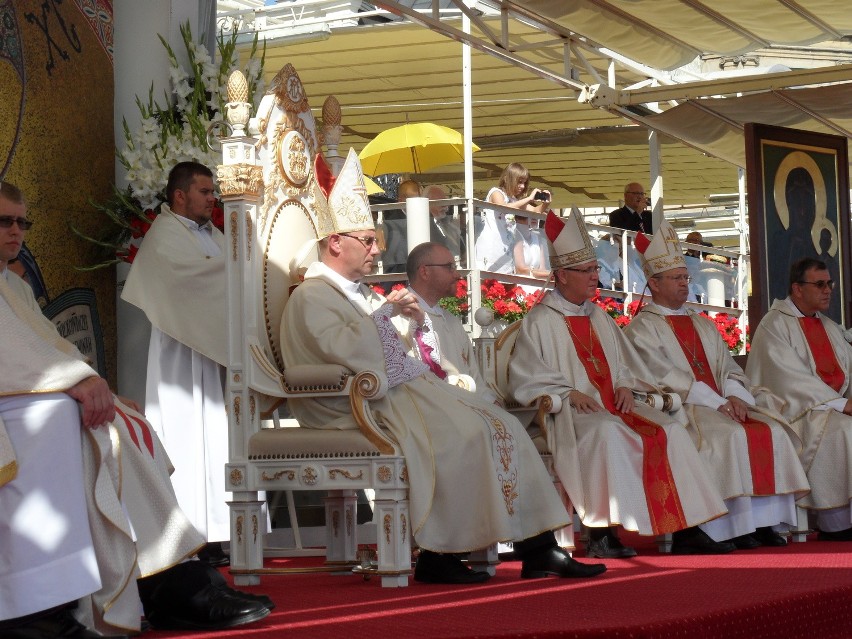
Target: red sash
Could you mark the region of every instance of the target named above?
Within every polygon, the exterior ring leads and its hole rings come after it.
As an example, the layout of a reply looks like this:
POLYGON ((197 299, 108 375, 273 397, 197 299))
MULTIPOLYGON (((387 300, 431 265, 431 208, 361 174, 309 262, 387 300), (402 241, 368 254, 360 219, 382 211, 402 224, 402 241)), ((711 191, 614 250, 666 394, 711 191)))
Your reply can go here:
MULTIPOLYGON (((770 427, 761 421, 749 417, 741 424, 746 434, 754 495, 775 495, 774 452, 770 427)), ((696 379, 705 383, 718 394, 721 394, 712 372, 702 343, 691 318, 687 316, 667 316, 667 320, 675 335, 696 379), (687 345, 692 345, 693 351, 691 354, 687 345)))
POLYGON ((817 368, 817 373, 823 382, 839 393, 845 381, 845 374, 838 363, 831 343, 821 320, 817 317, 801 317, 799 321, 817 368))
POLYGON ((687 524, 667 456, 667 439, 665 431, 661 426, 634 413, 621 413, 616 410, 610 370, 600 342, 589 318, 584 316, 572 317, 566 316, 565 320, 579 358, 583 364, 590 381, 599 392, 604 406, 609 412, 616 416, 641 437, 643 445, 643 485, 652 528, 654 534, 664 534, 687 528, 687 524))

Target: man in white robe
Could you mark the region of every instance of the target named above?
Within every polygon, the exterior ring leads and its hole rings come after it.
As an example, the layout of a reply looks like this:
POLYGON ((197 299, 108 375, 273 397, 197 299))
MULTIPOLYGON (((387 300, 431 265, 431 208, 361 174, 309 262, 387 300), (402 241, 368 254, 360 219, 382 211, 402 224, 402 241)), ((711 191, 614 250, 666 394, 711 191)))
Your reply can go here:
POLYGON ((141 596, 152 626, 166 628, 194 623, 214 630, 266 617, 268 608, 223 589, 224 580, 200 562, 181 563, 195 552, 204 542, 178 508, 168 479, 169 459, 144 416, 112 395, 107 385, 42 314, 29 286, 5 267, 19 252, 25 231, 30 227, 22 194, 10 183, 0 183, 0 325, 4 334, 0 344, 0 458, 0 634, 3 638, 96 637, 85 626, 107 633, 140 631, 141 596), (70 611, 77 599, 76 620, 70 611), (207 586, 216 593, 201 593, 207 586))
POLYGON ((635 401, 632 393, 657 391, 647 370, 613 319, 589 300, 596 294, 598 266, 581 214, 576 209, 565 219, 549 213, 545 226, 557 286, 523 320, 509 367, 509 387, 515 398, 525 406, 546 395, 552 403, 544 434, 554 458, 555 468, 584 525, 589 528, 588 555, 609 558, 634 556, 636 551, 622 544, 613 528, 618 525, 645 535, 673 533, 673 553, 717 553, 733 551, 733 544, 714 541, 696 526, 726 513, 725 506, 683 427, 668 415, 635 401))
POLYGON ((440 306, 439 302, 441 298, 455 295, 459 277, 452 252, 440 243, 426 242, 415 247, 409 255, 406 267, 410 291, 424 311, 428 330, 424 330, 418 341, 408 334, 402 334, 409 355, 426 363, 435 374, 449 383, 479 394, 486 401, 495 402, 498 396, 486 383, 479 369, 471 341, 459 318, 440 306))
POLYGON ((225 286, 224 235, 210 222, 215 199, 212 173, 206 166, 193 162, 181 162, 170 171, 166 194, 168 200, 146 234, 129 273, 121 298, 142 309, 152 325, 148 359, 145 411, 176 466, 172 481, 181 508, 209 543, 200 555, 215 565, 227 565, 220 542, 229 539, 230 525, 224 474, 228 453, 227 417, 223 392, 224 368, 227 364, 227 330, 225 310, 225 286))
MULTIPOLYGON (((409 332, 420 331, 425 317, 411 294, 404 290, 392 292, 384 299, 359 282, 370 272, 379 249, 357 155, 351 151, 336 181, 320 155, 314 165, 314 198, 317 211, 321 261, 313 263, 287 303, 281 326, 281 344, 286 365, 340 364, 353 371, 372 370, 380 377, 379 397, 370 403, 374 415, 396 440, 406 460, 410 486, 411 531, 421 550, 415 571, 415 580, 438 583, 469 583, 487 580, 488 574, 467 569, 454 554, 473 551, 504 540, 518 540, 518 551, 523 559, 522 578, 551 576, 574 577, 598 575, 606 567, 580 564, 557 546, 552 530, 565 526, 569 520, 536 450, 521 426, 512 416, 468 392, 438 379, 425 364, 405 355, 405 348, 390 318, 399 314, 409 319, 409 332)), ((348 400, 291 399, 292 411, 304 428, 353 428, 354 424, 348 400)))
POLYGON ((785 401, 783 412, 801 444, 799 455, 811 487, 811 492, 799 501, 799 505, 816 511, 819 539, 831 541, 852 541, 852 410, 852 348, 844 337, 844 329, 822 313, 829 308, 834 285, 824 262, 805 257, 792 265, 787 299, 775 301, 756 329, 745 372, 754 383, 768 388, 785 401))
POLYGON ((624 330, 657 382, 667 390, 678 394, 684 403, 678 416, 687 428, 711 477, 724 499, 729 513, 701 526, 715 539, 731 539, 739 549, 785 545, 786 541, 772 526, 787 528, 797 522, 795 499, 809 491, 809 486, 789 433, 799 442, 780 413, 782 401, 764 389, 752 388, 712 321, 684 307, 689 294, 689 274, 676 233, 665 220, 652 238, 638 234, 635 243, 640 254, 653 299, 624 330))

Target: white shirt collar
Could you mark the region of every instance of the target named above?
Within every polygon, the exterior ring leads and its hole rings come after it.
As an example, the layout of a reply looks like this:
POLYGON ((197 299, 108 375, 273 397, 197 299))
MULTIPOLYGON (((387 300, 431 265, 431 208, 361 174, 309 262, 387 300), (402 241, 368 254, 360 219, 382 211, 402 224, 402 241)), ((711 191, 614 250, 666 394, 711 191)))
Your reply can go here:
POLYGON ((434 306, 430 306, 413 288, 409 286, 408 290, 414 295, 422 309, 426 312, 436 315, 442 315, 444 310, 439 303, 434 306))
POLYGON ((678 309, 671 309, 658 304, 652 301, 647 304, 653 307, 658 310, 661 314, 665 316, 674 315, 688 315, 687 307, 683 306, 678 309))
MULTIPOLYGON (((792 301, 789 296, 784 299, 784 301, 788 306, 795 317, 806 317, 796 306, 792 301)), ((814 315, 814 317, 821 317, 821 315, 818 311, 814 315)))
POLYGON ((553 289, 550 294, 552 296, 552 305, 564 314, 571 315, 578 315, 589 316, 591 313, 591 304, 588 300, 579 305, 572 303, 564 297, 558 289, 553 289))

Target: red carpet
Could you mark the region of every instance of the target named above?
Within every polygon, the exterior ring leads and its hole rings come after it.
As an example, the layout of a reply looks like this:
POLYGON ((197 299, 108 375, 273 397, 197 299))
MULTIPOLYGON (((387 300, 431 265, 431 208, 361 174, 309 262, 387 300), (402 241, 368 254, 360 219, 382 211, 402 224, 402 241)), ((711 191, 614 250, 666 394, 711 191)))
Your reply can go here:
MULTIPOLYGON (((648 540, 624 534, 623 538, 641 551, 633 560, 607 560, 608 573, 589 580, 520 580, 520 562, 501 563, 493 580, 477 586, 441 586, 414 584, 404 589, 383 589, 375 578, 365 583, 359 576, 316 574, 263 577, 261 586, 245 589, 270 595, 278 606, 274 612, 262 622, 219 633, 146 632, 147 639, 226 637, 240 636, 252 639, 293 638, 474 638, 478 637, 549 638, 765 638, 818 637, 822 639, 852 637, 852 544, 809 541, 779 549, 759 549, 715 557, 683 557, 658 554, 648 540)), ((307 565, 308 559, 277 560, 269 565, 307 565)))

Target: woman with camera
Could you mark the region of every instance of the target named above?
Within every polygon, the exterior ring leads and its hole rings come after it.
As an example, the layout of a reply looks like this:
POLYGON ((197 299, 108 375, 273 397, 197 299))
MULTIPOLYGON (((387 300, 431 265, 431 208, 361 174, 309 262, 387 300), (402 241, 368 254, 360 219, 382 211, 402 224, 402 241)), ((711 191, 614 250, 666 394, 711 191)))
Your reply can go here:
MULTIPOLYGON (((513 248, 514 238, 508 227, 505 212, 486 209, 482 213, 483 225, 475 245, 477 266, 491 272, 510 273, 514 270, 513 248)), ((497 187, 490 189, 486 197, 487 202, 523 211, 525 210, 541 212, 551 199, 549 191, 535 188, 528 194, 529 180, 529 172, 521 163, 512 163, 504 169, 497 187)))

